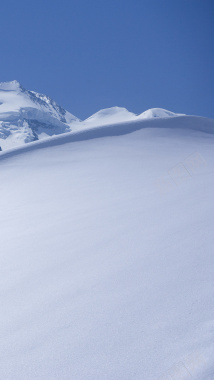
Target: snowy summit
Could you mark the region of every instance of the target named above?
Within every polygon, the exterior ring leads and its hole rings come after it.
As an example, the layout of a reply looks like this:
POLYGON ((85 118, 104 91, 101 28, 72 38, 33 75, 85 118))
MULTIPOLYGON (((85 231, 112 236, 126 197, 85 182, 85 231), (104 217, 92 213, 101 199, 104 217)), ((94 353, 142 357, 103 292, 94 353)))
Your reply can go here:
POLYGON ((57 104, 56 102, 49 97, 33 91, 26 90, 17 80, 0 83, 0 145, 3 150, 52 136, 68 132, 81 130, 89 128, 126 122, 135 121, 142 119, 176 117, 181 115, 169 111, 157 108, 148 110, 139 115, 133 113, 122 107, 113 107, 101 110, 91 116, 82 122, 76 117, 57 104))
POLYGON ((60 106, 48 96, 24 89, 19 82, 15 80, 15 81, 0 83, 0 145, 4 149, 30 142, 50 136, 59 134, 70 131, 73 122, 78 122, 78 119, 60 106))

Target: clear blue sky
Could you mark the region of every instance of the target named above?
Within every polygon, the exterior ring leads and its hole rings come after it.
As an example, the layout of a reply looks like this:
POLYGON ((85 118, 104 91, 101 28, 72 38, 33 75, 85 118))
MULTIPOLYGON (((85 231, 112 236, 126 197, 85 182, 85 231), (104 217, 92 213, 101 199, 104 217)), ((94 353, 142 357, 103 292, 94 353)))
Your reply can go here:
POLYGON ((214 0, 63 0, 1 0, 0 45, 0 82, 17 79, 25 88, 47 94, 82 120, 100 109, 117 105, 123 106, 136 113, 140 113, 149 108, 159 107, 182 113, 195 114, 214 118, 214 0))

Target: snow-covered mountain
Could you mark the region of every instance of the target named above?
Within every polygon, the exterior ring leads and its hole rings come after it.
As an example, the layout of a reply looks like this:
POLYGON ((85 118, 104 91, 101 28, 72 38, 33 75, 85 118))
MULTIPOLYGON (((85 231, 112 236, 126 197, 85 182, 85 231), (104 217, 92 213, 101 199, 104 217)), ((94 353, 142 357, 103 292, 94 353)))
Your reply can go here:
POLYGON ((184 114, 180 114, 169 111, 164 109, 158 108, 153 108, 144 112, 138 116, 139 119, 152 118, 164 118, 171 117, 184 116, 184 114))
POLYGON ((57 135, 68 132, 81 130, 104 125, 134 121, 140 119, 176 117, 180 115, 169 111, 157 108, 148 110, 139 115, 133 113, 122 107, 114 107, 101 110, 91 116, 82 122, 76 117, 64 109, 49 97, 35 92, 24 89, 22 85, 16 81, 0 83, 0 145, 3 150, 34 141, 46 138, 50 136, 57 135))
POLYGON ((71 130, 72 123, 78 123, 78 119, 70 113, 62 108, 54 101, 45 95, 40 94, 33 91, 29 91, 23 88, 20 83, 16 81, 0 83, 0 145, 3 150, 9 148, 26 143, 30 142, 50 136, 68 132, 71 130))
POLYGON ((136 119, 136 115, 134 113, 130 112, 125 108, 119 107, 113 107, 109 108, 103 109, 97 112, 85 120, 84 120, 83 124, 87 125, 89 127, 97 126, 102 125, 112 124, 129 121, 134 120, 136 119))
POLYGON ((133 121, 141 119, 162 118, 184 116, 184 114, 177 114, 160 108, 156 108, 150 109, 138 115, 128 111, 126 108, 120 107, 113 107, 101 110, 91 116, 82 122, 82 125, 89 127, 99 126, 103 125, 119 123, 133 121))
POLYGON ((97 379, 116 380, 189 380, 214 380, 214 374, 214 291, 213 219, 214 209, 214 120, 189 116, 147 118, 105 125, 51 137, 0 153, 0 197, 1 203, 0 236, 1 249, 0 262, 0 307, 0 379, 9 380, 93 380, 97 379))

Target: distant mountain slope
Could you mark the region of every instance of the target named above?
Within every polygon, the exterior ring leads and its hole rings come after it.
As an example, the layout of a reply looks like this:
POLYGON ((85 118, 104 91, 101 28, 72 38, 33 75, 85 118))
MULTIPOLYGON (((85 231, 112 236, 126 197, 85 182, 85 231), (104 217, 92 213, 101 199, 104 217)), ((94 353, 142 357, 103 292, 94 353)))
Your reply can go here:
POLYGON ((130 112, 125 108, 121 107, 110 107, 112 108, 103 109, 97 112, 85 120, 84 120, 83 124, 85 124, 88 126, 92 126, 105 125, 120 122, 135 120, 136 119, 136 115, 134 113, 130 112))
POLYGON ((72 123, 77 123, 80 121, 69 112, 65 110, 50 98, 45 95, 40 94, 33 91, 29 91, 25 89, 16 81, 0 83, 0 145, 4 149, 19 145, 46 137, 59 134, 70 131, 72 123))
POLYGON ((163 118, 173 117, 184 116, 183 114, 177 114, 160 108, 156 108, 150 109, 138 115, 128 111, 126 108, 120 107, 110 107, 112 108, 103 109, 97 112, 82 122, 82 124, 88 127, 95 126, 126 122, 132 121, 140 119, 163 118))
POLYGON ((96 127, 140 120, 143 119, 164 118, 183 116, 163 109, 157 108, 150 109, 138 115, 135 114, 122 107, 113 107, 100 110, 82 122, 76 117, 57 104, 54 100, 47 96, 33 91, 26 90, 17 80, 0 83, 0 147, 5 150, 26 144, 27 143, 72 131, 75 132, 96 127))
POLYGON ((137 117, 141 119, 150 118, 164 118, 171 117, 184 116, 184 114, 178 114, 164 109, 158 108, 153 108, 144 112, 137 117))

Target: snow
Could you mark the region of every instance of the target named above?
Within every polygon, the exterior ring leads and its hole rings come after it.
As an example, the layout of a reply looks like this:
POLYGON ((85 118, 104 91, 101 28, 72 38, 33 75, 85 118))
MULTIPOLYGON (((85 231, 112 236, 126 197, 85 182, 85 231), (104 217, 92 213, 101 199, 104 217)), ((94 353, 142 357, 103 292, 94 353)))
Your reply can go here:
POLYGON ((0 378, 5 380, 102 379, 170 380, 175 379, 214 380, 214 358, 213 341, 214 335, 213 272, 214 267, 213 246, 214 242, 213 227, 214 156, 213 152, 214 134, 214 121, 199 117, 176 117, 144 119, 108 125, 53 137, 0 153, 1 245, 1 273, 0 356, 1 360, 0 378))
POLYGON ((97 126, 110 124, 119 122, 130 121, 136 119, 136 115, 133 113, 129 112, 126 108, 118 107, 113 107, 101 110, 94 114, 84 121, 84 124, 86 124, 91 127, 92 126, 97 126))
POLYGON ((126 108, 120 107, 113 107, 104 109, 97 112, 81 123, 81 127, 83 125, 89 127, 89 128, 97 126, 112 124, 124 122, 132 121, 140 119, 161 118, 175 117, 180 116, 184 116, 184 114, 178 114, 159 108, 153 108, 146 111, 138 115, 128 111, 126 108))
POLYGON ((0 83, 0 145, 3 150, 12 148, 30 142, 37 140, 46 136, 56 135, 70 131, 73 123, 78 125, 79 119, 74 116, 60 106, 50 98, 45 95, 39 94, 33 91, 29 91, 23 88, 20 83, 16 81, 0 83), (28 125, 28 132, 26 136, 26 125, 28 125))
POLYGON ((100 110, 85 120, 82 121, 72 114, 64 109, 48 96, 32 91, 26 90, 17 80, 0 83, 0 145, 4 151, 30 142, 73 131, 78 131, 111 124, 128 122, 143 119, 176 117, 182 115, 158 108, 154 108, 146 111, 139 115, 133 113, 122 107, 113 107, 100 110), (26 128, 27 124, 28 130, 26 128))
POLYGON ((20 89, 20 83, 16 80, 12 80, 14 81, 6 82, 0 82, 0 90, 9 91, 16 91, 20 89))
POLYGON ((171 117, 184 116, 184 114, 180 114, 169 111, 164 109, 158 108, 153 108, 144 112, 137 117, 141 119, 146 118, 156 118, 154 117, 162 118, 171 117))

